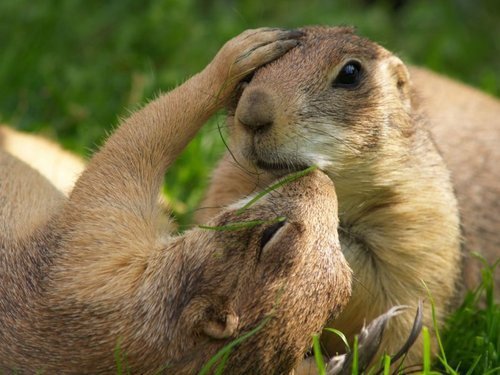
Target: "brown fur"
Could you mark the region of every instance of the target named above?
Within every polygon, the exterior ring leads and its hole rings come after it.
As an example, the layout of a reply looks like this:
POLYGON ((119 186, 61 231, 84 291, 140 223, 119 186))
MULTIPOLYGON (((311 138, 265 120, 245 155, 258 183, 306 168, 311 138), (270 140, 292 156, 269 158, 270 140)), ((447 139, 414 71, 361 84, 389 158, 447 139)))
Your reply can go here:
MULTIPOLYGON (((487 250, 498 257, 499 230, 498 199, 499 126, 500 111, 497 100, 421 70, 409 71, 398 58, 378 45, 354 34, 351 28, 306 27, 302 44, 283 57, 257 71, 250 82, 241 86, 240 93, 228 110, 228 125, 231 138, 230 148, 237 161, 227 154, 219 164, 202 207, 220 207, 255 190, 277 175, 313 164, 318 165, 335 183, 339 206, 341 248, 354 272, 353 297, 340 317, 330 324, 352 338, 361 325, 395 304, 415 305, 419 298, 429 301, 424 282, 436 302, 437 319, 440 323, 456 300, 461 281, 462 263, 459 212, 447 164, 453 171, 467 237, 467 246, 479 251, 487 250), (360 61, 362 68, 361 84, 356 88, 333 88, 332 83, 342 66, 350 60, 360 61), (445 157, 444 162, 429 133, 429 127, 445 157), (419 99, 419 91, 428 98, 419 99)), ((412 314, 408 313, 398 321, 390 324, 385 345, 387 351, 393 354, 412 325, 412 314)), ((406 361, 407 365, 421 362, 421 343, 417 342, 406 361)), ((330 355, 342 349, 342 343, 329 335, 324 341, 330 355)), ((200 209, 198 218, 201 222, 218 210, 200 209)), ((430 305, 427 301, 424 322, 432 328, 430 305)))
POLYGON ((8 152, 0 151, 0 372, 16 370, 22 373, 115 373, 114 350, 119 342, 124 364, 133 373, 154 373, 165 368, 168 373, 194 373, 224 345, 271 317, 260 331, 237 347, 226 365, 232 373, 281 373, 290 371, 300 360, 309 346, 311 334, 319 330, 331 314, 336 314, 350 297, 350 271, 339 249, 335 190, 330 180, 322 173, 316 172, 281 188, 238 215, 236 211, 244 201, 225 210, 210 223, 216 226, 251 220, 270 220, 282 215, 287 219, 266 244, 260 243, 273 225, 265 224, 236 231, 215 231, 197 228, 177 237, 165 230, 156 198, 166 169, 203 124, 225 101, 243 75, 281 55, 296 44, 296 33, 264 29, 247 32, 227 43, 208 67, 176 89, 152 102, 126 120, 92 159, 67 198, 38 172, 8 152))
MULTIPOLYGON (((479 252, 491 265, 500 258, 500 115, 500 103, 498 99, 487 95, 473 88, 421 68, 411 67, 410 71, 414 88, 421 100, 421 105, 427 116, 428 127, 436 144, 452 174, 452 179, 459 205, 462 232, 464 237, 464 246, 468 257, 471 252, 479 252)), ((473 288, 478 282, 480 262, 469 258, 466 263, 464 273, 466 286, 473 288)), ((496 292, 500 292, 500 272, 496 271, 495 278, 496 292)))

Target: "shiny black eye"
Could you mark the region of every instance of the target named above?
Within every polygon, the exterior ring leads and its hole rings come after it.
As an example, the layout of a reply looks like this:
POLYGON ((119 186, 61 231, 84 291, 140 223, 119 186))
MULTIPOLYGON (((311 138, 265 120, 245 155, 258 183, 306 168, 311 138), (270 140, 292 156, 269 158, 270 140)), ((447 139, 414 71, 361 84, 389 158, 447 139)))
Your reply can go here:
POLYGON ((361 65, 356 61, 350 61, 342 67, 340 71, 334 81, 333 84, 334 87, 344 87, 348 88, 357 86, 360 80, 361 74, 361 65))

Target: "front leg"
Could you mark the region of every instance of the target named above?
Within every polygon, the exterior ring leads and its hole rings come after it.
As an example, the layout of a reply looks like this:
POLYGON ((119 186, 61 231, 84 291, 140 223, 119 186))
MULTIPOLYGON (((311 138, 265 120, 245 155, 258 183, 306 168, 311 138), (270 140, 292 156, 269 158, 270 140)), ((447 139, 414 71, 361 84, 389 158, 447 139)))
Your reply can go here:
POLYGON ((70 200, 80 207, 89 204, 93 206, 110 203, 115 208, 117 204, 129 210, 131 202, 138 200, 135 209, 150 211, 155 202, 165 171, 194 136, 199 129, 228 99, 241 79, 262 65, 275 59, 297 44, 298 32, 275 29, 259 29, 247 31, 226 43, 213 60, 204 70, 187 81, 181 86, 153 101, 127 119, 109 139, 104 146, 91 160, 86 171, 78 181, 70 200))
MULTIPOLYGON (((95 156, 90 161, 86 170, 78 180, 58 223, 65 234, 64 255, 70 263, 73 257, 80 257, 80 269, 92 268, 95 275, 103 275, 103 284, 112 289, 113 283, 109 276, 110 271, 122 267, 142 269, 148 252, 158 246, 160 232, 160 210, 157 204, 157 196, 166 170, 209 117, 222 107, 234 90, 240 79, 254 70, 280 56, 298 43, 296 39, 301 33, 276 29, 259 29, 247 31, 226 43, 213 60, 204 70, 170 92, 153 101, 124 121, 95 156)), ((82 279, 74 282, 81 282, 80 290, 88 285, 90 295, 97 280, 82 279)))

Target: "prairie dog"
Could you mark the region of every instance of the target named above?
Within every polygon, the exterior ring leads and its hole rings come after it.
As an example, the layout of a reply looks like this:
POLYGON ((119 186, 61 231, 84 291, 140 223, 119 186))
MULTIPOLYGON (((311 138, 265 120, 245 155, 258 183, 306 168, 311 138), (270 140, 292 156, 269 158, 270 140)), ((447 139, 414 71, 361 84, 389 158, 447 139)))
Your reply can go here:
POLYGON ((337 313, 350 298, 350 270, 339 249, 335 191, 331 180, 319 171, 284 186, 240 213, 244 201, 225 210, 209 224, 213 227, 261 219, 262 224, 235 231, 222 231, 195 228, 178 237, 165 231, 156 198, 166 170, 202 125, 228 98, 243 75, 280 56, 296 45, 298 33, 275 29, 249 30, 228 42, 205 69, 174 90, 153 101, 124 121, 92 158, 67 197, 36 170, 5 150, 0 150, 0 372, 45 373, 116 373, 114 353, 119 343, 123 366, 133 373, 194 373, 223 346, 270 317, 262 329, 239 346, 229 358, 227 368, 233 373, 259 372, 264 373, 287 372, 296 366, 310 345, 310 334, 319 331, 330 315, 337 313))
MULTIPOLYGON (((339 233, 342 250, 353 271, 353 294, 348 306, 331 324, 352 338, 362 324, 396 303, 414 306, 419 298, 429 301, 426 286, 435 300, 438 322, 442 321, 457 299, 462 281, 462 239, 459 216, 464 216, 466 242, 482 248, 471 248, 498 257, 499 225, 498 201, 499 175, 499 106, 497 100, 422 70, 408 70, 399 58, 375 43, 356 35, 350 27, 306 27, 300 45, 288 54, 256 71, 254 75, 240 86, 240 91, 228 108, 229 147, 236 160, 226 153, 213 175, 213 179, 198 215, 198 220, 202 222, 224 205, 250 193, 276 176, 311 165, 317 165, 334 181, 339 203, 339 233), (461 207, 459 212, 448 165, 453 173, 461 207), (481 130, 480 138, 475 138, 477 129, 481 130), (434 94, 440 95, 440 100, 432 99, 434 94), (438 150, 443 149, 445 161, 438 150), (478 179, 470 177, 477 172, 478 179)), ((389 326, 384 345, 387 352, 393 354, 411 323, 410 314, 389 326)), ((416 343, 405 364, 421 363, 421 343, 416 343)), ((329 336, 323 340, 330 354, 342 350, 342 344, 329 336)), ((431 328, 430 303, 426 303, 425 324, 431 328)))

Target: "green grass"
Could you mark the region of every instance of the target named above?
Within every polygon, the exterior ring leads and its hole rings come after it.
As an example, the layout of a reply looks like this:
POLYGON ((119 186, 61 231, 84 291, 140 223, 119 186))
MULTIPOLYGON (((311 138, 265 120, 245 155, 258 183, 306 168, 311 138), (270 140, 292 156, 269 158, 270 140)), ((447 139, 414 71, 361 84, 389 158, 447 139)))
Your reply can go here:
MULTIPOLYGON (((308 24, 351 24, 357 26, 360 33, 373 39, 400 55, 405 61, 429 67, 475 86, 496 96, 500 96, 500 42, 500 3, 496 0, 471 1, 461 0, 410 0, 397 13, 391 9, 388 1, 375 1, 371 6, 360 0, 311 0, 304 2, 249 0, 236 1, 224 0, 152 0, 139 2, 130 0, 107 2, 91 0, 1 0, 0 5, 0 122, 7 122, 20 129, 44 134, 57 140, 70 149, 87 157, 102 142, 105 135, 117 124, 118 120, 159 92, 171 89, 205 66, 225 41, 247 28, 270 26, 295 27, 308 24)), ((463 306, 451 319, 443 336, 447 365, 463 374, 473 367, 473 373, 486 373, 499 365, 499 308, 484 285, 484 290, 468 296, 463 306), (478 302, 478 294, 488 294, 484 308, 478 302)), ((218 128, 224 125, 223 116, 219 115, 207 124, 189 146, 166 176, 166 194, 181 225, 189 224, 192 213, 202 197, 213 166, 225 149, 218 128)), ((433 364, 442 372, 450 371, 444 364, 433 364)))
MULTIPOLYGON (((434 327, 439 343, 439 352, 436 360, 432 361, 431 354, 431 336, 428 327, 423 327, 421 334, 423 338, 423 359, 420 369, 405 367, 404 358, 399 367, 403 374, 408 371, 421 373, 427 375, 448 374, 452 375, 465 374, 495 374, 500 372, 499 356, 500 352, 500 306, 494 302, 494 287, 493 276, 497 265, 491 266, 484 262, 482 282, 476 290, 468 293, 462 305, 449 318, 447 324, 444 345, 434 313, 434 303, 431 297, 434 327), (479 325, 475 331, 469 328, 474 325, 479 325)), ((251 331, 234 340, 219 351, 200 371, 200 375, 205 374, 219 361, 216 373, 223 373, 224 365, 231 352, 235 347, 262 328, 265 320, 251 331)), ((356 335, 351 349, 345 337, 340 331, 325 327, 324 331, 330 331, 336 334, 344 341, 347 350, 353 350, 351 374, 355 375, 359 374, 358 365, 358 339, 356 335)), ((318 335, 313 335, 312 340, 313 353, 319 375, 325 375, 328 371, 324 360, 318 335)), ((381 360, 381 364, 368 370, 368 374, 382 373, 387 374, 391 373, 391 356, 385 355, 381 360)))
MULTIPOLYGON (((428 327, 423 327, 421 334, 423 338, 423 359, 419 373, 426 375, 446 374, 453 375, 465 374, 469 375, 476 374, 480 375, 500 373, 500 305, 494 301, 494 274, 497 270, 498 263, 494 265, 489 265, 483 261, 482 280, 476 291, 469 291, 462 305, 448 318, 443 334, 434 318, 434 327, 439 343, 439 352, 435 360, 431 361, 431 336, 428 327)), ((325 366, 317 334, 312 340, 315 359, 320 372, 324 374, 325 366)), ((380 365, 369 369, 368 374, 374 374, 378 373, 389 374, 391 358, 386 355, 381 361, 380 365)), ((358 374, 357 362, 358 354, 357 336, 352 347, 353 357, 352 374, 358 374)), ((416 368, 405 368, 404 360, 399 367, 402 371, 416 371, 416 368)))
POLYGON ((326 367, 321 350, 321 347, 319 335, 314 335, 313 338, 313 352, 318 373, 318 375, 325 375, 326 373, 326 367))
MULTIPOLYGON (((431 356, 431 334, 428 328, 424 326, 421 333, 423 337, 423 359, 420 370, 413 368, 405 368, 404 359, 399 367, 402 373, 416 371, 424 375, 430 375, 447 374, 451 375, 468 374, 500 374, 500 305, 494 301, 494 275, 497 265, 489 265, 483 261, 482 280, 477 289, 469 292, 461 306, 448 318, 443 338, 435 318, 433 327, 439 342, 439 352, 436 360, 432 361, 431 356)), ((214 357, 210 359, 198 375, 206 374, 217 365, 215 373, 222 374, 228 357, 233 349, 245 340, 259 331, 267 322, 269 318, 265 318, 257 327, 236 339, 221 349, 214 357)), ((313 335, 312 340, 313 353, 319 375, 325 375, 327 371, 327 366, 324 360, 318 335, 313 335)), ((351 349, 344 335, 340 332, 331 328, 323 329, 337 334, 344 342, 347 350, 353 350, 351 375, 359 375, 358 364, 358 337, 355 338, 351 349)), ((381 360, 381 364, 368 370, 368 374, 390 374, 391 357, 386 354, 381 360)), ((117 368, 121 370, 122 366, 118 364, 117 368)))
POLYGON ((448 319, 445 331, 442 336, 445 357, 443 353, 439 356, 438 367, 444 373, 455 374, 450 368, 461 374, 500 374, 500 304, 494 299, 494 273, 499 272, 498 265, 489 266, 485 263, 482 272, 482 282, 476 291, 468 293, 461 307, 448 319))

